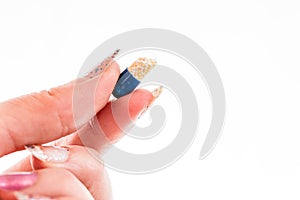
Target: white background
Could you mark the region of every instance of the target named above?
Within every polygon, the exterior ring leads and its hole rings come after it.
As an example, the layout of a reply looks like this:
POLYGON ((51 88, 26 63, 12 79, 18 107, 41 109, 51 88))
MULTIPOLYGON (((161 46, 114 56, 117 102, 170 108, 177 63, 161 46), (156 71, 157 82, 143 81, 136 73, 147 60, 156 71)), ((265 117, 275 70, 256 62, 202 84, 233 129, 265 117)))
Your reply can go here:
MULTIPOLYGON (((75 78, 83 62, 90 52, 107 39, 122 32, 140 28, 150 27, 171 29, 189 37, 202 46, 215 63, 222 78, 225 89, 227 101, 226 121, 222 137, 214 151, 204 161, 197 160, 205 132, 201 131, 191 148, 182 159, 170 167, 157 173, 145 175, 128 175, 109 170, 112 181, 115 199, 147 200, 160 199, 187 199, 191 200, 240 199, 299 199, 300 165, 300 142, 299 129, 300 97, 299 93, 300 85, 299 75, 300 17, 298 1, 261 0, 251 1, 232 0, 226 1, 217 0, 205 1, 168 1, 154 0, 146 2, 129 0, 125 1, 29 1, 0 1, 0 101, 31 92, 49 88, 75 78)), ((16 156, 0 161, 1 170, 10 165, 16 156)))

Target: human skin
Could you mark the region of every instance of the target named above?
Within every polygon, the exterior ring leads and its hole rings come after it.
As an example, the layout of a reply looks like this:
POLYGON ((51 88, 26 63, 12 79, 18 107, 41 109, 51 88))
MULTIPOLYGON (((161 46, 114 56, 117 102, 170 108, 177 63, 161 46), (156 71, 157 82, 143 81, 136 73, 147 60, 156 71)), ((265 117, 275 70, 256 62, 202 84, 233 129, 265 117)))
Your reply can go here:
MULTIPOLYGON (((95 199, 104 200, 112 198, 109 180, 102 163, 95 159, 91 154, 92 151, 100 152, 106 147, 107 143, 102 141, 93 139, 93 142, 89 142, 88 137, 96 130, 89 122, 92 118, 101 125, 109 142, 116 142, 122 135, 122 131, 115 121, 112 112, 112 103, 108 101, 112 91, 120 73, 119 66, 115 61, 100 75, 92 79, 82 78, 52 89, 48 91, 44 91, 27 95, 4 102, 0 104, 0 157, 24 149, 24 145, 41 144, 60 146, 67 146, 69 151, 69 155, 67 160, 63 162, 45 162, 33 156, 26 158, 10 168, 2 176, 2 181, 7 181, 4 176, 12 172, 30 172, 34 171, 34 175, 26 178, 32 178, 32 184, 19 188, 12 187, 7 190, 1 189, 1 174, 0 177, 0 199, 15 199, 14 194, 15 191, 30 195, 37 195, 45 197, 50 197, 54 199, 95 199), (96 84, 95 90, 93 90, 94 99, 94 112, 89 112, 76 117, 81 119, 76 119, 76 125, 73 113, 72 101, 74 86, 85 94, 96 84), (81 138, 85 138, 85 146, 82 142, 81 138)), ((126 123, 130 123, 138 117, 154 100, 152 93, 146 90, 140 89, 135 91, 130 95, 125 96, 115 101, 117 108, 128 107, 130 120, 124 119, 126 123)), ((22 173, 18 178, 13 177, 17 183, 22 181, 22 173)), ((113 112, 123 112, 120 108, 113 112)), ((82 101, 82 106, 84 109, 84 101, 82 101)))

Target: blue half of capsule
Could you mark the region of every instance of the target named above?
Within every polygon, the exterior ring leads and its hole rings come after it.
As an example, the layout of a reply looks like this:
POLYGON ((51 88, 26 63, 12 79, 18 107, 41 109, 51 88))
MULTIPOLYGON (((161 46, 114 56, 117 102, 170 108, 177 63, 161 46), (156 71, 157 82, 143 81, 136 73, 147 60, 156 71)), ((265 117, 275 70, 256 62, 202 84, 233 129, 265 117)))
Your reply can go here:
POLYGON ((130 93, 139 85, 140 81, 135 78, 128 70, 127 67, 120 75, 118 80, 112 93, 114 97, 119 98, 126 95, 130 93))

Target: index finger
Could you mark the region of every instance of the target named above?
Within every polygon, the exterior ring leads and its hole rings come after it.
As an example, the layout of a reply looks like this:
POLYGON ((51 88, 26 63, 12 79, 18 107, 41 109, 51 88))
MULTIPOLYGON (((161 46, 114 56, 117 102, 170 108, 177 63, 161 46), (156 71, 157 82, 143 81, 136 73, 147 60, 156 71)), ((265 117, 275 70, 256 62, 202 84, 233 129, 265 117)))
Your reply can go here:
POLYGON ((24 145, 40 143, 40 144, 49 142, 58 139, 75 131, 77 127, 82 125, 89 121, 95 114, 105 106, 110 96, 119 75, 119 65, 114 61, 107 69, 102 72, 102 74, 91 79, 87 77, 50 90, 31 94, 10 100, 0 104, 0 157, 4 155, 24 148, 24 145), (76 116, 76 125, 74 121, 74 115, 72 106, 73 100, 73 91, 76 83, 76 92, 78 92, 77 98, 82 102, 80 107, 84 108, 88 102, 84 100, 91 95, 94 100, 94 113, 89 112, 81 116, 76 116))

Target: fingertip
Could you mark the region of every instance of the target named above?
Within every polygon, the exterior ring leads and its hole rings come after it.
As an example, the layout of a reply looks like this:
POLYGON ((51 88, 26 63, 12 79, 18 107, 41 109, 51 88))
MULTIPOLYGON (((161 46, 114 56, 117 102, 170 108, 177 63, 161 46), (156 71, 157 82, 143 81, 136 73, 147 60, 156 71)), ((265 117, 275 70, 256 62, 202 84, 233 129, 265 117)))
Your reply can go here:
POLYGON ((131 118, 133 119, 137 118, 139 114, 145 110, 151 103, 154 99, 154 98, 151 92, 147 90, 143 89, 136 89, 132 94, 130 98, 129 105, 129 110, 131 118))
POLYGON ((111 66, 106 70, 109 71, 110 71, 116 75, 117 75, 117 78, 119 76, 120 72, 120 68, 119 64, 115 61, 113 62, 112 62, 111 66))
POLYGON ((95 99, 96 111, 99 111, 107 102, 109 98, 118 79, 120 72, 120 68, 118 63, 117 62, 113 62, 104 72, 103 74, 98 81, 98 82, 95 94, 95 99))
POLYGON ((132 125, 142 112, 144 112, 153 101, 155 99, 153 95, 150 91, 143 89, 138 89, 133 92, 114 101, 109 102, 97 115, 97 121, 98 125, 92 125, 95 123, 90 123, 82 129, 80 136, 80 143, 84 141, 85 146, 99 150, 105 148, 107 141, 103 137, 103 133, 109 141, 114 142, 118 140, 123 134, 126 129, 132 125))
POLYGON ((115 86, 116 81, 117 81, 120 74, 120 68, 119 64, 115 61, 113 62, 112 62, 108 68, 104 71, 103 76, 101 76, 101 79, 110 80, 110 82, 114 82, 113 86, 114 84, 115 86))

